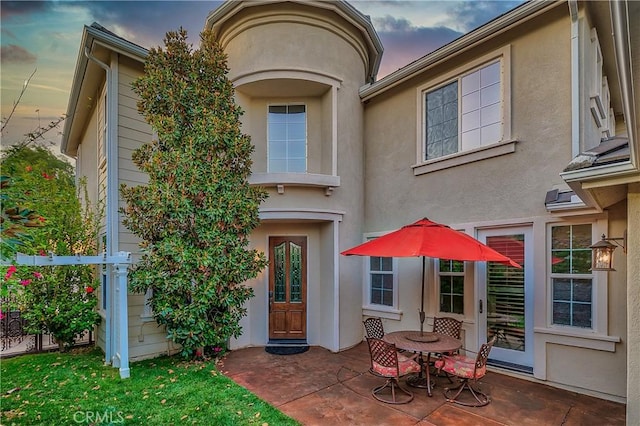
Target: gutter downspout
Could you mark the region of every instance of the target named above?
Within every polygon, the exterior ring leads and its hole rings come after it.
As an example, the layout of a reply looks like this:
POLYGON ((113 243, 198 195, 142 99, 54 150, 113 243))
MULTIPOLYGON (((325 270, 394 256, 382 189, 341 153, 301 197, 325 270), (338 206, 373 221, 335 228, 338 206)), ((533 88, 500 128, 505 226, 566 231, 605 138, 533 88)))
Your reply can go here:
POLYGON ((634 100, 635 98, 632 75, 631 52, 630 53, 631 45, 629 38, 629 20, 626 1, 610 1, 611 20, 614 43, 614 50, 621 90, 623 114, 627 123, 627 130, 629 139, 630 159, 631 163, 638 168, 638 152, 636 152, 637 130, 636 115, 634 100))
POLYGON ((577 157, 580 153, 580 75, 579 56, 580 46, 578 8, 577 0, 569 0, 568 3, 571 20, 571 146, 572 158, 577 157))
MULTIPOLYGON (((637 259, 637 245, 632 244, 638 241, 638 227, 632 223, 639 216, 632 211, 638 199, 633 193, 633 187, 630 183, 627 194, 627 227, 629 231, 631 244, 627 244, 628 249, 627 258, 626 296, 627 302, 626 329, 627 335, 626 354, 627 358, 626 373, 626 399, 627 403, 626 414, 627 424, 635 423, 640 417, 640 411, 636 404, 630 403, 640 395, 640 385, 638 381, 640 371, 635 354, 640 346, 640 340, 637 333, 640 329, 635 321, 637 317, 633 301, 638 300, 637 277, 634 272, 638 271, 637 265, 633 259, 637 259)), ((637 127, 635 105, 634 101, 635 97, 633 81, 629 27, 628 3, 620 1, 610 1, 610 7, 611 23, 615 56, 622 100, 622 107, 629 139, 630 161, 636 170, 639 166, 636 135, 637 127)))

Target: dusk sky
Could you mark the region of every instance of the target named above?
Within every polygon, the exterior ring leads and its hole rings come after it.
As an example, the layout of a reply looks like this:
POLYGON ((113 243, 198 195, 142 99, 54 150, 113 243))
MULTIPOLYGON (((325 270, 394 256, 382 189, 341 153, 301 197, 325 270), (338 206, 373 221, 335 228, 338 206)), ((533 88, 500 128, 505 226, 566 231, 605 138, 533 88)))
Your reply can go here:
MULTIPOLYGON (((165 33, 182 27, 186 29, 190 40, 196 45, 207 15, 223 2, 217 1, 1 1, 1 79, 0 83, 1 113, 3 125, 20 93, 27 78, 37 69, 9 123, 2 133, 2 145, 6 146, 24 138, 24 134, 48 123, 66 112, 70 88, 79 49, 83 26, 96 22, 122 37, 147 48, 161 46, 165 33)), ((521 4, 521 0, 485 1, 447 1, 423 0, 405 1, 399 0, 369 1, 355 0, 349 2, 364 14, 370 16, 384 47, 384 51, 378 79, 398 69, 521 4)), ((62 125, 47 134, 47 140, 59 145, 62 125)))

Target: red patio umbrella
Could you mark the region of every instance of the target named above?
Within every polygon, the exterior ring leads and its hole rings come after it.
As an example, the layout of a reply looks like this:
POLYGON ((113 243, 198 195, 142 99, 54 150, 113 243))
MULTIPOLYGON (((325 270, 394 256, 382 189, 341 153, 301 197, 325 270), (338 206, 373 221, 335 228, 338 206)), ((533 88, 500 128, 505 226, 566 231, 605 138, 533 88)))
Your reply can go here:
POLYGON ((399 229, 342 252, 341 254, 346 256, 353 255, 387 257, 423 257, 420 319, 422 332, 425 318, 424 307, 424 291, 425 257, 464 261, 493 261, 517 268, 522 268, 517 262, 482 243, 469 235, 446 226, 424 218, 399 229))

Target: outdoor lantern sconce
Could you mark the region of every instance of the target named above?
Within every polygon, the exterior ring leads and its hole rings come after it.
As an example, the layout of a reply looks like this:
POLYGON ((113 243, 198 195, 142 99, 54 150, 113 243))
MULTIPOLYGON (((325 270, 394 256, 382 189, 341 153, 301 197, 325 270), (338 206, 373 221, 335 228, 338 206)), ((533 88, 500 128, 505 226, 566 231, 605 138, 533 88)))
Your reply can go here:
POLYGON ((592 250, 592 265, 591 270, 596 271, 616 271, 612 266, 613 256, 614 251, 618 246, 623 248, 623 252, 626 253, 626 230, 622 237, 614 238, 608 238, 603 234, 601 240, 590 246, 592 250), (617 242, 621 240, 621 243, 617 242))

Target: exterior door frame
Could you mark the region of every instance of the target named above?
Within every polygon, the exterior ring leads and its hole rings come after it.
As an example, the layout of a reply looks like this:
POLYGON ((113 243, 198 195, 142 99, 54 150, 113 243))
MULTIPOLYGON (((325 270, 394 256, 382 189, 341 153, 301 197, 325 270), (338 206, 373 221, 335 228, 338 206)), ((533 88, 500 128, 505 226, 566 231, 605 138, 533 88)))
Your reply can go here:
MULTIPOLYGON (((308 311, 307 307, 308 289, 308 235, 269 235, 267 243, 268 244, 269 268, 267 287, 267 336, 268 340, 284 339, 289 340, 295 339, 306 340, 307 338, 308 311), (279 334, 274 328, 274 323, 275 319, 271 314, 278 311, 278 307, 273 289, 275 276, 275 261, 273 249, 275 245, 284 242, 296 242, 301 246, 301 277, 302 281, 301 296, 301 304, 303 312, 299 318, 301 325, 298 330, 292 332, 289 328, 287 333, 279 334)), ((288 280, 285 289, 285 295, 286 301, 282 304, 293 305, 288 301, 290 296, 289 277, 284 278, 288 280)), ((292 312, 289 308, 284 314, 287 327, 291 325, 291 320, 292 312)), ((287 270, 286 274, 289 270, 288 260, 285 260, 287 270)))
MULTIPOLYGON (((478 240, 486 244, 487 237, 520 234, 524 235, 525 244, 524 259, 524 276, 525 318, 524 351, 514 350, 494 346, 491 351, 490 358, 501 362, 527 367, 533 367, 534 353, 533 347, 534 339, 534 272, 534 256, 533 225, 528 225, 513 226, 482 229, 478 231, 478 240)), ((487 341, 487 285, 486 280, 487 262, 477 262, 476 273, 476 307, 478 347, 487 341)))

